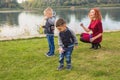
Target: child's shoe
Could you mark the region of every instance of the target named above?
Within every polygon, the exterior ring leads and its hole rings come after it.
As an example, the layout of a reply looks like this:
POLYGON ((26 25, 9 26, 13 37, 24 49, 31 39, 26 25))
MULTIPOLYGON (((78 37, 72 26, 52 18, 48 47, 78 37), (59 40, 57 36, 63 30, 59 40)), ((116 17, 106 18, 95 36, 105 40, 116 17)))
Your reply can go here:
POLYGON ((58 66, 57 70, 62 70, 64 67, 64 65, 59 65, 61 66, 58 66))
POLYGON ((67 65, 66 69, 67 68, 69 70, 71 70, 72 66, 71 65, 67 65))
POLYGON ((56 55, 54 54, 46 53, 45 55, 48 57, 52 57, 56 55))
POLYGON ((47 56, 50 52, 48 52, 44 54, 47 56))

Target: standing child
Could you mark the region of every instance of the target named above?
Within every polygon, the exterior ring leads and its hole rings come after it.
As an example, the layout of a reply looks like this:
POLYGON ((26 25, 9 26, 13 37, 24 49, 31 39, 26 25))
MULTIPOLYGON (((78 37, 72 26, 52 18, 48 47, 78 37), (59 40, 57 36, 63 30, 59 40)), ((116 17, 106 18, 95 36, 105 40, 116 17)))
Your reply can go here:
POLYGON ((67 68, 68 69, 70 70, 71 68, 71 57, 74 46, 74 45, 77 46, 78 44, 75 34, 72 32, 74 31, 72 31, 66 26, 66 22, 62 19, 58 19, 56 23, 56 26, 59 31, 58 41, 59 47, 59 53, 60 53, 59 57, 59 61, 60 65, 59 64, 58 70, 62 70, 64 66, 64 56, 66 58, 67 68))
POLYGON ((48 42, 49 46, 49 50, 46 54, 46 56, 50 57, 53 56, 54 56, 54 52, 55 48, 54 43, 54 30, 55 16, 53 14, 53 9, 49 7, 45 9, 44 12, 44 18, 46 21, 46 23, 44 27, 44 31, 46 35, 48 42))

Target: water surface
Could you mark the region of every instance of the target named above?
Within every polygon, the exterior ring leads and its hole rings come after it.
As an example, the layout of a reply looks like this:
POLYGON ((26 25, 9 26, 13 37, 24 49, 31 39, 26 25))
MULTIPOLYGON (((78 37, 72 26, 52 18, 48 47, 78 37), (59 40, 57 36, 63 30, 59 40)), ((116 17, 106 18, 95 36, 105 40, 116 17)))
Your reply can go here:
MULTIPOLYGON (((34 36, 39 35, 38 28, 37 24, 38 25, 42 24, 43 20, 42 22, 43 17, 43 13, 42 11, 28 12, 24 11, 18 12, 12 12, 8 11, 10 12, 0 12, 0 38, 13 37, 30 36, 34 36)), ((61 17, 65 19, 67 23, 68 27, 69 27, 74 31, 77 33, 79 33, 84 32, 82 28, 79 25, 81 22, 84 23, 84 24, 87 28, 90 22, 89 17, 88 19, 88 15, 89 9, 78 9, 74 10, 66 9, 61 9, 59 10, 54 10, 56 11, 56 15, 57 19, 61 17)), ((104 9, 100 9, 103 17, 102 21, 103 25, 104 32, 105 31, 109 31, 120 30, 120 17, 119 19, 120 8, 115 8, 109 9, 111 8, 107 9, 108 8, 104 9)), ((57 32, 59 31, 55 30, 55 34, 57 34, 57 32)))

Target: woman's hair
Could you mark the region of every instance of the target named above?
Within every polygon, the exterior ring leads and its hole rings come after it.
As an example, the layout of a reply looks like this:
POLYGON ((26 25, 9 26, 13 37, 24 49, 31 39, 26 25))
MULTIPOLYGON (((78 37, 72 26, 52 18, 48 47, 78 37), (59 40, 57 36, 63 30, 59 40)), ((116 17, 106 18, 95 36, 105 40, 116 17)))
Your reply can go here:
MULTIPOLYGON (((95 12, 95 18, 98 20, 102 20, 102 16, 100 10, 97 8, 93 8, 89 11, 94 10, 95 12)), ((90 11, 88 15, 91 20, 92 20, 90 17, 90 11)))
POLYGON ((44 11, 44 13, 49 13, 47 14, 53 15, 53 9, 50 7, 46 8, 44 11))
POLYGON ((64 24, 66 24, 66 21, 64 19, 60 18, 56 21, 56 27, 58 27, 64 24))

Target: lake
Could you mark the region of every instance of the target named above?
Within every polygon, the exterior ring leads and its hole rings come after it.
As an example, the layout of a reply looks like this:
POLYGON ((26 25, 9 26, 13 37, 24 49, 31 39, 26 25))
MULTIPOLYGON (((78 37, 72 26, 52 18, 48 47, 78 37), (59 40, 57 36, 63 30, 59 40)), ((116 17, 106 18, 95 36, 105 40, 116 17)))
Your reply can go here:
MULTIPOLYGON (((44 11, 0 11, 0 38, 19 37, 18 38, 22 36, 35 36, 40 35, 38 29, 38 25, 42 24, 43 12, 44 11)), ((80 33, 84 32, 82 28, 78 25, 82 22, 87 28, 90 22, 89 17, 88 19, 88 15, 89 9, 85 8, 86 9, 77 9, 73 10, 69 9, 53 9, 55 10, 57 19, 61 17, 65 19, 67 23, 68 27, 70 27, 74 32, 75 30, 76 34, 80 34, 80 33)), ((104 32, 107 31, 116 31, 120 30, 120 8, 101 8, 100 11, 101 9, 102 17, 103 17, 102 21, 104 32)), ((59 31, 55 30, 55 34, 59 33, 57 32, 59 31)))

